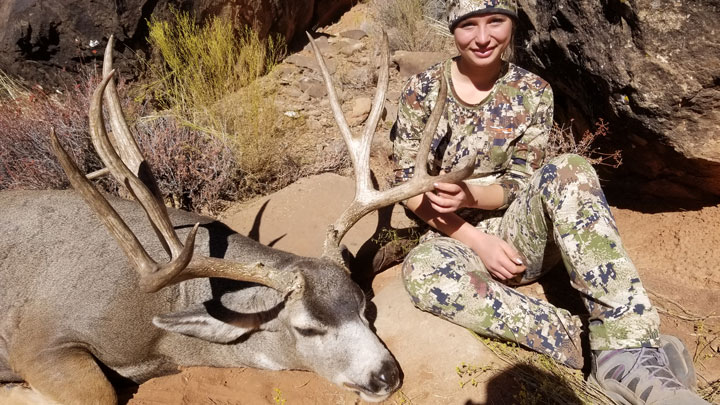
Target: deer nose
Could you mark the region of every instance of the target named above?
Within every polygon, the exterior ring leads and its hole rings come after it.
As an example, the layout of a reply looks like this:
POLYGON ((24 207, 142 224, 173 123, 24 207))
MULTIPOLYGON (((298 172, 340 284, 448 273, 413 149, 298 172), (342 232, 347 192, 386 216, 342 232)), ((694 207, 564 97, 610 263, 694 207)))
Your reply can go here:
POLYGON ((371 386, 374 392, 378 392, 386 390, 391 390, 398 386, 400 382, 400 371, 396 363, 396 362, 385 360, 382 364, 381 368, 377 372, 373 372, 371 376, 371 386))

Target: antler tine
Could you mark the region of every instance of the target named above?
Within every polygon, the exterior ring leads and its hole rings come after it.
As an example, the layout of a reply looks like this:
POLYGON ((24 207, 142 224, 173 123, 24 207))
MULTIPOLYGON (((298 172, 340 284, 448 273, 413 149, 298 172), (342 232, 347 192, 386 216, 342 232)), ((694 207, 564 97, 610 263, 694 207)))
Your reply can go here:
MULTIPOLYGON (((437 182, 455 183, 470 176, 474 172, 476 157, 469 161, 459 170, 436 176, 430 176, 427 172, 427 162, 432 140, 444 111, 447 94, 447 86, 445 80, 441 80, 438 98, 424 129, 415 162, 415 174, 411 179, 400 185, 381 192, 371 187, 369 183, 362 189, 356 185, 356 194, 354 200, 335 223, 328 228, 324 249, 324 255, 340 262, 342 261, 339 246, 340 242, 347 231, 361 218, 370 212, 431 190, 434 188, 433 184, 437 182)), ((365 137, 370 138, 373 133, 366 128, 365 137)), ((366 163, 369 168, 369 152, 365 155, 366 163)), ((348 144, 349 149, 355 145, 348 144)))
POLYGON ((332 112, 344 140, 350 151, 350 155, 354 170, 357 172, 358 165, 360 161, 354 151, 358 148, 352 147, 360 141, 355 139, 343 113, 329 72, 326 65, 323 57, 313 38, 310 33, 306 32, 308 38, 325 83, 332 112))
MULTIPOLYGON (((109 114, 112 133, 108 135, 114 139, 113 144, 125 165, 145 184, 157 200, 162 202, 163 198, 159 188, 147 165, 143 164, 145 160, 125 120, 117 90, 114 80, 110 80, 104 93, 104 98, 109 114)), ((113 59, 114 35, 111 35, 106 46, 103 63, 103 77, 107 76, 113 71, 113 59)), ((171 248, 161 232, 153 222, 152 227, 166 252, 172 254, 171 248)), ((163 204, 160 209, 165 209, 163 204)))
MULTIPOLYGON (((104 94, 105 105, 110 113, 110 123, 112 130, 112 137, 116 142, 114 143, 120 156, 124 162, 132 172, 138 175, 140 166, 144 159, 134 138, 131 134, 126 122, 123 117, 123 113, 117 93, 117 89, 114 81, 109 81, 104 94)), ((111 35, 106 46, 103 63, 103 77, 109 76, 113 69, 113 56, 114 36, 111 35)))
POLYGON ((371 110, 367 119, 361 140, 360 146, 353 154, 357 153, 357 157, 358 163, 355 167, 356 173, 356 194, 362 190, 368 189, 372 189, 369 163, 371 146, 378 122, 383 112, 385 101, 385 95, 387 91, 389 80, 389 41, 386 33, 383 29, 382 34, 382 44, 380 52, 380 62, 378 74, 378 80, 376 92, 373 101, 371 110))
POLYGON ((141 276, 141 288, 147 292, 154 292, 163 287, 189 264, 192 258, 195 237, 198 227, 197 223, 189 233, 186 240, 186 247, 176 259, 164 265, 158 265, 147 253, 131 230, 104 197, 81 172, 59 142, 53 129, 51 129, 51 144, 55 154, 58 158, 73 187, 96 213, 118 243, 141 276))
POLYGON ((105 165, 116 179, 122 184, 127 185, 128 189, 142 206, 151 222, 157 229, 167 243, 173 257, 177 257, 181 254, 183 247, 174 230, 164 206, 155 197, 146 186, 123 162, 113 147, 106 133, 104 119, 102 113, 102 100, 106 85, 112 78, 116 71, 112 70, 95 91, 92 100, 89 112, 91 134, 93 143, 98 154, 105 165))

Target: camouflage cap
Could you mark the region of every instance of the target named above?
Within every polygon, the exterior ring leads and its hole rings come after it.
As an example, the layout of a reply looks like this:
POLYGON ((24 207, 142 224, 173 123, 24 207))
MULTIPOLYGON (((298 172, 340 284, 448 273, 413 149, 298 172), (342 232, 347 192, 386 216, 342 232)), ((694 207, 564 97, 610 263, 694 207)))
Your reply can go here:
POLYGON ((517 7, 514 0, 447 0, 448 14, 448 19, 450 32, 453 32, 457 25, 463 20, 470 17, 480 15, 494 13, 502 13, 517 18, 517 7))

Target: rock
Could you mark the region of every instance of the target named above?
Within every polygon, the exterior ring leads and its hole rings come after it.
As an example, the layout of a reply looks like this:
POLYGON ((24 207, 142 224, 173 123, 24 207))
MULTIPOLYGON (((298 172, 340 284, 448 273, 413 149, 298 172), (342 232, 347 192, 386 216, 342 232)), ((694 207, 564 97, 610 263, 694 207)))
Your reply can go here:
POLYGON ((356 126, 362 124, 367 118, 371 109, 372 105, 372 100, 367 97, 362 97, 354 100, 352 105, 352 109, 347 118, 347 121, 350 126, 356 126))
MULTIPOLYGON (((330 44, 327 36, 319 36, 315 38, 314 37, 314 42, 320 51, 324 54, 328 52, 330 47, 330 44)), ((305 51, 312 52, 312 48, 309 42, 308 43, 304 49, 305 51)))
POLYGON ((291 66, 284 64, 282 64, 275 67, 272 72, 277 78, 280 83, 287 84, 291 83, 293 79, 293 75, 295 74, 297 70, 291 66))
POLYGON ((390 100, 385 102, 384 110, 382 118, 383 122, 388 123, 390 128, 397 119, 398 106, 397 108, 397 100, 390 100))
POLYGON ((356 40, 359 40, 367 36, 367 33, 363 30, 356 29, 354 30, 350 30, 341 32, 339 35, 344 38, 348 38, 356 40))
POLYGON ((339 53, 340 53, 346 56, 351 56, 360 50, 364 48, 363 42, 355 40, 351 40, 347 39, 338 43, 337 45, 339 48, 339 53))
POLYGON ((83 65, 100 61, 108 38, 112 34, 116 36, 115 63, 123 75, 137 75, 141 70, 136 54, 147 56, 149 52, 146 38, 148 33, 147 21, 153 16, 164 19, 170 18, 170 6, 187 11, 201 22, 214 15, 229 18, 236 27, 251 25, 263 37, 276 32, 289 42, 306 41, 304 31, 327 24, 352 6, 354 0, 239 0, 230 2, 222 0, 95 0, 87 4, 73 0, 1 0, 0 5, 0 70, 50 88, 70 80, 75 80, 83 65))
POLYGON ((422 52, 396 51, 392 57, 392 62, 396 64, 400 73, 400 76, 405 78, 423 71, 433 65, 450 57, 451 55, 447 53, 437 52, 422 52))
MULTIPOLYGON (((319 73, 320 71, 319 67, 317 63, 314 55, 304 54, 300 53, 296 53, 289 56, 284 61, 291 63, 296 66, 306 69, 310 69, 314 71, 319 73)), ((332 59, 330 59, 323 53, 325 64, 330 74, 334 74, 337 69, 337 63, 332 59)))
POLYGON ((301 54, 302 53, 297 53, 289 56, 285 59, 285 61, 294 65, 298 67, 305 68, 309 68, 314 70, 318 69, 317 63, 314 56, 301 54))
POLYGON ((302 90, 297 87, 291 86, 287 86, 283 91, 285 96, 288 97, 297 99, 301 97, 304 93, 302 90))
POLYGON ((518 53, 520 65, 539 74, 553 85, 556 98, 556 120, 568 122, 571 117, 575 119, 576 133, 580 133, 600 117, 609 123, 611 132, 605 150, 622 150, 624 163, 611 179, 610 185, 635 193, 653 193, 661 197, 702 198, 720 196, 720 142, 717 129, 720 125, 720 49, 717 45, 717 22, 720 18, 720 10, 718 1, 689 3, 670 0, 648 0, 592 2, 577 0, 540 1, 519 0, 522 18, 516 43, 525 45, 518 53), (680 186, 668 187, 668 181, 680 186))
POLYGON ((348 68, 341 70, 342 74, 342 82, 349 87, 360 89, 372 88, 375 84, 375 72, 372 67, 360 64, 358 65, 352 65, 348 68))
POLYGON ((325 85, 319 81, 311 80, 303 81, 299 82, 299 87, 304 93, 313 98, 323 98, 327 95, 327 91, 325 85))

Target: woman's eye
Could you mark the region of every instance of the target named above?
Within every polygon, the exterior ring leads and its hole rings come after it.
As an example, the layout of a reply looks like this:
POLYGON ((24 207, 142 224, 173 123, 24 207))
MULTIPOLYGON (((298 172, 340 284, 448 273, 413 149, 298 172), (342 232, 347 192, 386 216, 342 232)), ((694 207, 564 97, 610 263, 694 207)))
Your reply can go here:
POLYGON ((301 335, 307 337, 319 336, 323 335, 327 332, 326 331, 314 328, 306 328, 294 327, 295 330, 301 335))

